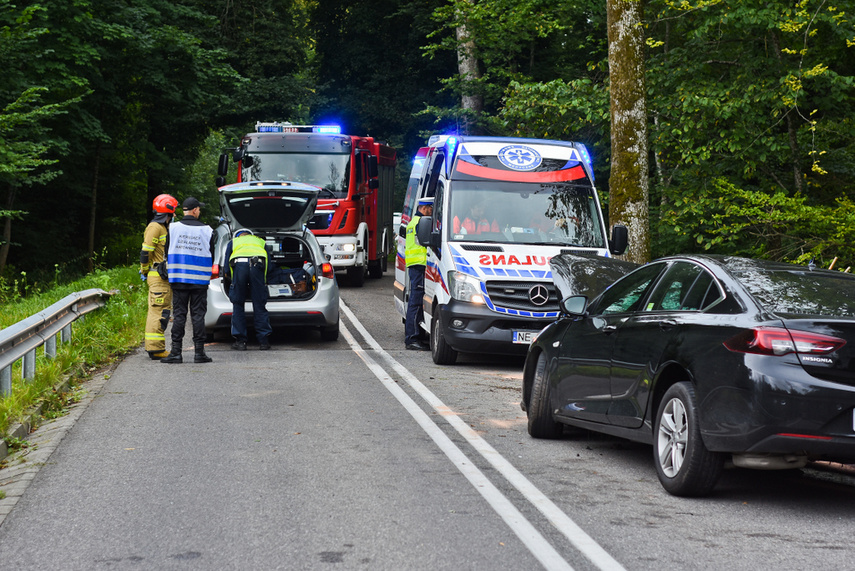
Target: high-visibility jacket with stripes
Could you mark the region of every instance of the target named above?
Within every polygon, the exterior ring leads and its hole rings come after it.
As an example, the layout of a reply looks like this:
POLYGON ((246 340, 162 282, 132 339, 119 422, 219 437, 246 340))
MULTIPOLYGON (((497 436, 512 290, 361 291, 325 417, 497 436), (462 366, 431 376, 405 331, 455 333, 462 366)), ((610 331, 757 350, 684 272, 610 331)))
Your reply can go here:
POLYGON ((213 260, 210 247, 213 231, 210 226, 203 224, 188 224, 183 221, 171 223, 169 232, 167 258, 169 283, 183 283, 197 285, 206 285, 210 282, 213 260))

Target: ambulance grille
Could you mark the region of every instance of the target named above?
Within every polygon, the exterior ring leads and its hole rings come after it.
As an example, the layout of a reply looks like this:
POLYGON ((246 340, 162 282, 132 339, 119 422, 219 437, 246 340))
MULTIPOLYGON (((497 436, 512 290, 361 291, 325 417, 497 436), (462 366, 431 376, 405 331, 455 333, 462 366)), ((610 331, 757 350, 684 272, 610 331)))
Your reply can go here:
POLYGON ((501 246, 487 245, 482 245, 466 244, 461 246, 464 250, 471 251, 497 252, 503 252, 504 250, 501 246))
POLYGON ((517 281, 489 281, 486 285, 487 292, 494 305, 502 308, 538 312, 555 312, 559 310, 559 299, 557 290, 553 283, 547 282, 517 281), (530 291, 533 287, 539 285, 545 287, 548 293, 548 300, 542 305, 536 305, 531 301, 530 291))

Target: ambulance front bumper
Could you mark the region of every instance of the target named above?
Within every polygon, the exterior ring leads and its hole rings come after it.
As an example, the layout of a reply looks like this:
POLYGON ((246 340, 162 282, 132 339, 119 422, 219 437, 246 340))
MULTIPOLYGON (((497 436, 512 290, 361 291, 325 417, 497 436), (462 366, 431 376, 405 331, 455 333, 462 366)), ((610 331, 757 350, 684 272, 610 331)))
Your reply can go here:
POLYGON ((498 313, 484 305, 452 300, 447 304, 438 307, 439 316, 433 315, 434 319, 439 317, 446 342, 456 351, 462 352, 524 355, 536 334, 556 319, 552 318, 540 319, 498 313))

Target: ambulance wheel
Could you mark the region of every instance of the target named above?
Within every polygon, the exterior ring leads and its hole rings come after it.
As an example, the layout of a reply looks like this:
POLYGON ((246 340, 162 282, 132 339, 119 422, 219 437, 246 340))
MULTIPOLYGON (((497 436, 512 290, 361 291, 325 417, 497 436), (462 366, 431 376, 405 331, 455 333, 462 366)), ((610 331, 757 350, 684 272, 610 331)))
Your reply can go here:
POLYGON ((321 339, 324 341, 336 341, 339 337, 339 322, 336 322, 334 326, 322 327, 320 330, 321 339))
POLYGON ((365 266, 355 266, 347 268, 347 276, 349 284, 354 287, 361 287, 364 285, 365 277, 365 266))
POLYGON ((443 333, 443 328, 440 322, 438 311, 431 323, 431 333, 430 342, 432 357, 433 361, 437 364, 446 365, 451 365, 455 364, 457 358, 458 352, 453 349, 446 343, 443 333))

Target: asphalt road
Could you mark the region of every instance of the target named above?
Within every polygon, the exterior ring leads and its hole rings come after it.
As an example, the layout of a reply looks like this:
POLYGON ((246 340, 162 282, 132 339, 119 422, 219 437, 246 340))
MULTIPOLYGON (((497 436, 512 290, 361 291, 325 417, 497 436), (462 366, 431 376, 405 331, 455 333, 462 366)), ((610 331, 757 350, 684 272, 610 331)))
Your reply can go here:
POLYGON ((137 351, 116 369, 40 469, 0 528, 0 569, 611 569, 839 569, 852 568, 855 488, 849 477, 809 470, 794 472, 727 471, 713 495, 700 500, 670 497, 657 482, 651 448, 582 431, 554 442, 529 439, 519 406, 520 358, 463 356, 453 368, 434 365, 428 353, 403 351, 403 327, 392 302, 392 279, 389 275, 356 288, 342 287, 344 333, 336 343, 323 343, 316 332, 282 332, 273 337, 273 351, 233 352, 225 341, 208 346, 213 364, 163 365, 137 351))

